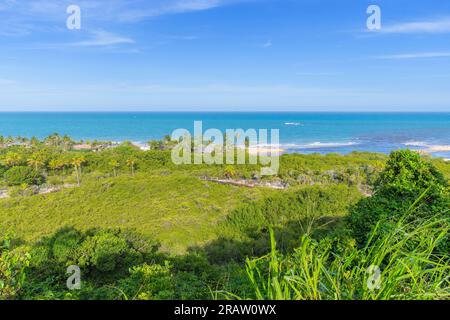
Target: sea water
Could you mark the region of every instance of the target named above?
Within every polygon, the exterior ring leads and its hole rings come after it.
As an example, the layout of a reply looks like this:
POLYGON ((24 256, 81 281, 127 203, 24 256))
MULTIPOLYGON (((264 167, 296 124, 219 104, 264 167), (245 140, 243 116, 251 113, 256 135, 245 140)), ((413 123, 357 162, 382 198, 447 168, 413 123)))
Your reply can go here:
POLYGON ((393 150, 404 148, 426 151, 435 156, 446 158, 450 158, 450 113, 290 113, 256 112, 229 113, 223 112, 87 112, 69 113, 43 112, 17 113, 0 113, 0 135, 44 138, 53 133, 66 134, 78 140, 131 141, 142 146, 149 140, 161 138, 176 129, 183 128, 193 131, 194 121, 203 121, 203 129, 216 128, 224 131, 229 128, 256 129, 279 129, 281 146, 286 152, 313 153, 328 153, 332 152, 345 153, 353 151, 367 151, 388 153, 393 150))

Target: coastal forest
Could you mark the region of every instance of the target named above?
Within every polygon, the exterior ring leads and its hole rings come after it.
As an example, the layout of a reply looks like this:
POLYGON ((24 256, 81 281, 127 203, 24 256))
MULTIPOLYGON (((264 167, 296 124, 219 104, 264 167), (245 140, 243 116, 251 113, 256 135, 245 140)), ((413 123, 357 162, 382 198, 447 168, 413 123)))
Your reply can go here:
POLYGON ((150 141, 146 151, 128 142, 118 144, 96 141, 75 141, 69 137, 54 134, 44 139, 12 137, 0 137, 0 300, 114 300, 219 299, 382 300, 450 299, 450 162, 408 150, 399 150, 388 154, 354 152, 347 154, 284 154, 280 156, 280 170, 276 176, 260 176, 260 165, 174 165, 171 160, 172 141, 167 137, 159 141, 150 141), (67 285, 73 265, 80 269, 78 286, 74 288, 67 285))

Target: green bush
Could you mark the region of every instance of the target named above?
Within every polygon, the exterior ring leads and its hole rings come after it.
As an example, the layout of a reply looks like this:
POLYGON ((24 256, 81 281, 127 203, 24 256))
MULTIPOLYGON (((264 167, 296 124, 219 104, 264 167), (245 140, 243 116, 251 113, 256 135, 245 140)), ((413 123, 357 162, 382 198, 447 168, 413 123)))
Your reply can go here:
POLYGON ((10 251, 9 246, 9 239, 4 240, 0 239, 0 300, 9 300, 17 298, 25 281, 26 273, 25 271, 30 261, 30 257, 28 253, 10 251))
POLYGON ((450 206, 450 197, 447 182, 439 171, 430 163, 421 158, 419 154, 406 150, 392 152, 385 168, 375 183, 373 196, 362 200, 352 209, 348 219, 350 229, 357 242, 363 245, 367 240, 369 235, 378 221, 384 220, 383 228, 389 228, 389 224, 395 223, 419 198, 413 215, 407 216, 410 221, 414 220, 418 221, 433 217, 438 214, 445 214, 450 206))
POLYGON ((73 228, 66 227, 59 230, 50 237, 46 237, 35 243, 31 250, 32 260, 31 267, 39 270, 44 274, 46 270, 51 272, 49 266, 55 266, 58 270, 62 270, 66 267, 75 263, 79 255, 78 250, 85 238, 85 235, 73 228))
POLYGON ((3 178, 4 174, 7 170, 7 167, 5 166, 0 165, 0 178, 3 178))
POLYGON ((39 172, 29 167, 23 166, 16 166, 18 167, 13 167, 5 172, 4 176, 7 183, 11 186, 17 186, 25 184, 28 185, 39 185, 45 183, 45 177, 39 172))
POLYGON ((91 288, 100 289, 105 283, 112 283, 128 275, 128 268, 141 264, 144 258, 149 259, 154 253, 156 246, 154 241, 145 239, 133 233, 116 230, 92 230, 85 232, 81 232, 73 228, 63 228, 51 236, 43 239, 34 245, 31 250, 32 261, 29 270, 29 280, 26 287, 27 298, 34 298, 38 297, 61 299, 65 298, 66 284, 67 277, 66 272, 67 266, 76 265, 81 268, 84 289, 79 292, 71 294, 71 298, 82 297, 88 299, 96 298, 103 299, 111 297, 111 290, 107 288, 95 291, 91 288))
POLYGON ((97 234, 89 237, 85 240, 80 248, 81 255, 78 260, 80 267, 92 267, 102 272, 114 271, 118 266, 122 264, 124 259, 126 259, 128 254, 136 255, 138 259, 139 254, 129 247, 125 239, 119 237, 113 233, 105 232, 101 232, 97 234))
POLYGON ((365 153, 312 155, 287 154, 281 157, 280 174, 275 177, 259 177, 259 165, 235 166, 233 176, 256 180, 284 182, 290 186, 286 191, 256 187, 252 189, 200 181, 204 177, 222 177, 227 166, 174 166, 170 160, 170 150, 142 151, 128 145, 96 152, 74 152, 66 148, 41 144, 31 148, 17 146, 0 149, 0 184, 6 184, 6 170, 20 185, 9 188, 9 194, 36 194, 39 188, 25 184, 15 176, 32 176, 25 162, 39 149, 45 160, 36 167, 51 175, 45 179, 53 184, 77 184, 73 159, 84 159, 77 171, 83 180, 79 188, 66 188, 51 194, 0 200, 0 229, 15 227, 19 236, 13 240, 15 250, 0 250, 0 298, 13 299, 201 299, 222 298, 224 292, 232 292, 231 298, 360 299, 378 298, 382 299, 449 298, 448 235, 448 186, 431 162, 449 178, 450 165, 442 160, 422 158, 415 153, 402 151, 391 155, 383 172, 387 155, 365 153), (385 281, 380 291, 368 292, 366 286, 367 268, 374 264, 380 266, 385 281), (68 290, 66 269, 70 265, 81 266, 82 285, 80 290, 68 290), (164 252, 156 252, 157 244, 135 233, 103 228, 116 225, 148 235, 156 235, 163 245, 164 252), (111 161, 118 163, 118 177, 111 178, 111 161), (270 232, 272 228, 278 251, 270 247, 270 232), (359 241, 360 246, 343 230, 346 225, 359 241), (80 229, 66 228, 53 233, 65 222, 80 229), (131 179, 130 158, 134 161, 136 173, 131 179), (357 203, 348 219, 351 223, 345 224, 349 207, 357 203), (31 246, 29 267, 26 257, 27 246, 31 246), (374 191, 373 197, 361 199, 361 192, 368 195, 374 191), (245 269, 245 258, 263 255, 258 259, 250 258, 245 269), (406 217, 403 213, 418 201, 406 217), (39 243, 34 241, 47 234, 39 243))
MULTIPOLYGON (((438 257, 433 254, 439 242, 443 240, 450 228, 440 228, 438 221, 421 221, 412 232, 406 234, 402 231, 408 226, 402 218, 393 229, 386 233, 375 228, 367 246, 359 249, 344 239, 327 238, 317 241, 308 236, 302 237, 300 246, 291 254, 282 255, 276 249, 276 243, 273 234, 271 238, 272 250, 268 255, 255 259, 248 259, 246 265, 248 281, 253 287, 253 291, 248 295, 243 295, 239 292, 229 292, 228 298, 283 300, 423 300, 450 300, 450 266, 445 260, 450 253, 438 257), (373 277, 375 268, 379 270, 379 279, 373 277)), ((411 214, 407 212, 404 217, 411 214)))
POLYGON ((397 188, 403 190, 407 190, 420 193, 420 190, 424 190, 430 187, 442 190, 446 185, 446 181, 442 174, 429 162, 424 160, 418 153, 408 150, 399 150, 391 153, 384 169, 375 183, 375 192, 385 192, 391 188, 397 188))
POLYGON ((131 268, 130 271, 130 276, 120 282, 120 288, 125 294, 125 298, 136 300, 155 300, 174 299, 175 295, 175 284, 173 276, 171 272, 171 266, 167 261, 164 265, 154 264, 145 264, 131 268))
POLYGON ((294 191, 282 192, 258 201, 239 207, 232 212, 220 226, 222 237, 210 245, 207 250, 210 260, 216 263, 221 263, 231 260, 243 260, 247 255, 257 256, 262 255, 270 250, 269 243, 269 228, 274 230, 280 250, 286 251, 298 246, 301 235, 308 234, 319 238, 327 235, 330 231, 330 227, 338 225, 342 219, 348 212, 348 208, 360 199, 361 195, 356 188, 342 185, 334 186, 319 186, 307 187, 294 191))
POLYGON ((55 236, 51 245, 53 257, 58 263, 62 263, 67 265, 71 265, 77 257, 78 253, 83 237, 81 233, 73 229, 69 229, 64 232, 58 232, 55 236))

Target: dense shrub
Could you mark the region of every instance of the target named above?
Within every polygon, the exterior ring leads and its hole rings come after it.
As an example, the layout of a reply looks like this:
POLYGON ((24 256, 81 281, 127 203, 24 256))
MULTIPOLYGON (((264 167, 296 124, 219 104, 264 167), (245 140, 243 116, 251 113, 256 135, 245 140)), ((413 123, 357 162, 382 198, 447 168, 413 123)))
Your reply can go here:
POLYGON ((19 251, 15 252, 10 250, 9 245, 9 239, 0 239, 0 300, 8 300, 17 298, 17 297, 20 292, 25 281, 26 274, 25 273, 25 269, 29 264, 30 258, 28 254, 19 251))
POLYGON ((3 178, 4 177, 4 173, 6 172, 8 168, 5 166, 0 165, 0 178, 3 178))
POLYGON ((75 263, 75 261, 77 258, 80 245, 83 240, 83 235, 79 231, 72 229, 68 229, 63 231, 59 231, 54 237, 52 243, 50 244, 51 248, 51 252, 53 257, 58 263, 69 264, 75 263))
POLYGON ((102 231, 94 235, 87 237, 80 247, 79 250, 80 254, 77 261, 80 267, 84 267, 93 268, 101 272, 109 272, 135 264, 142 262, 142 255, 129 244, 124 238, 117 234, 107 231, 102 231))
POLYGON ((63 228, 50 237, 43 239, 34 245, 31 250, 32 262, 28 270, 30 281, 27 282, 27 296, 47 298, 51 297, 60 299, 65 297, 64 292, 67 292, 66 284, 67 276, 66 271, 68 266, 77 264, 81 269, 84 289, 76 294, 85 297, 107 298, 111 290, 107 289, 96 293, 88 291, 90 287, 96 290, 106 283, 110 283, 127 276, 131 267, 141 264, 144 259, 150 259, 154 254, 157 247, 156 242, 150 239, 145 239, 133 233, 116 230, 91 230, 83 233, 72 228, 63 228))
POLYGON ((254 288, 248 296, 238 290, 230 293, 227 297, 249 299, 290 300, 412 300, 432 299, 445 300, 450 299, 450 266, 445 260, 449 255, 449 251, 440 259, 436 259, 434 252, 449 230, 448 226, 439 228, 437 222, 421 221, 412 232, 405 234, 405 219, 400 219, 396 227, 387 232, 380 232, 380 228, 373 231, 367 247, 357 248, 345 239, 327 238, 317 241, 308 236, 302 237, 300 246, 289 254, 280 254, 276 249, 275 239, 272 235, 272 251, 265 256, 247 260, 246 267, 248 281, 254 288), (375 269, 379 271, 379 278, 374 276, 375 269))
POLYGON ((351 231, 360 244, 364 244, 367 240, 368 235, 379 220, 386 221, 383 228, 389 228, 389 224, 396 221, 408 211, 415 202, 419 201, 414 209, 414 214, 408 216, 408 220, 416 220, 429 219, 441 213, 449 217, 450 197, 447 182, 439 171, 430 163, 421 158, 419 154, 406 150, 393 152, 390 156, 385 169, 375 183, 373 196, 362 200, 352 209, 348 220, 351 231))
MULTIPOLYGON (((30 248, 31 262, 27 268, 26 256, 16 251, 0 250, 0 298, 17 299, 201 299, 222 298, 225 291, 233 292, 226 298, 289 298, 306 299, 449 298, 448 251, 448 225, 443 214, 448 210, 448 188, 445 180, 433 166, 416 154, 409 152, 393 153, 382 173, 386 156, 366 153, 354 153, 350 155, 282 155, 279 177, 260 178, 258 166, 235 166, 227 170, 226 166, 174 166, 170 160, 170 151, 144 151, 126 145, 97 152, 78 152, 57 150, 41 146, 47 154, 46 159, 57 159, 51 165, 47 161, 39 166, 58 183, 73 184, 74 158, 85 159, 78 169, 82 179, 81 187, 36 197, 2 200, 2 219, 6 226, 17 226, 22 238, 33 239, 51 233, 63 222, 79 226, 84 230, 94 226, 120 225, 158 236, 164 244, 164 251, 156 252, 156 243, 135 233, 108 229, 82 231, 67 227, 37 242, 24 244, 24 249, 30 248), (290 185, 288 190, 272 190, 268 188, 242 188, 201 181, 199 177, 220 177, 226 174, 235 178, 282 180, 290 185), (367 268, 372 264, 379 265, 387 282, 381 291, 368 292, 366 286, 367 268), (66 270, 69 265, 81 266, 82 282, 80 290, 68 291, 66 270), (355 241, 342 229, 350 226, 350 234, 369 247, 355 245, 355 241), (360 186, 373 185, 374 196, 361 200, 361 191, 369 195, 373 189, 360 186), (349 207, 356 203, 350 217, 348 226, 344 223, 349 207), (277 250, 271 248, 269 230, 273 230, 273 241, 277 243, 277 250), (44 220, 36 229, 34 217, 44 220), (134 162, 137 175, 128 164, 130 159, 134 162), (111 178, 114 169, 122 176, 111 178), (244 260, 250 258, 245 269, 244 260), (264 256, 253 261, 253 256, 264 256)), ((16 147, 21 159, 29 159, 33 150, 16 147)), ((448 175, 450 166, 442 161, 429 159, 448 175)), ((6 166, 29 171, 24 161, 6 166)), ((26 190, 22 184, 9 190, 26 190)), ((5 160, 0 149, 0 163, 5 160)), ((38 186, 27 189, 37 191, 38 186)))
POLYGON ((171 267, 167 261, 164 265, 154 264, 149 265, 145 264, 131 268, 130 271, 130 276, 121 281, 119 286, 126 295, 126 298, 130 299, 145 300, 152 300, 173 299, 175 295, 175 284, 173 276, 171 272, 171 267))
POLYGON ((24 184, 29 185, 39 185, 45 182, 45 177, 39 172, 29 167, 21 166, 16 166, 18 167, 13 167, 5 172, 4 176, 7 183, 12 186, 16 186, 24 184))
POLYGON ((324 237, 329 230, 331 226, 339 224, 340 220, 347 212, 348 208, 362 197, 356 188, 350 188, 344 185, 324 187, 309 187, 294 191, 279 193, 261 200, 239 207, 233 211, 221 225, 221 231, 222 237, 209 245, 207 249, 210 260, 219 263, 231 260, 241 260, 250 255, 256 256, 261 255, 270 250, 269 241, 269 229, 273 229, 281 250, 288 250, 299 245, 300 235, 307 234, 316 237, 324 237))

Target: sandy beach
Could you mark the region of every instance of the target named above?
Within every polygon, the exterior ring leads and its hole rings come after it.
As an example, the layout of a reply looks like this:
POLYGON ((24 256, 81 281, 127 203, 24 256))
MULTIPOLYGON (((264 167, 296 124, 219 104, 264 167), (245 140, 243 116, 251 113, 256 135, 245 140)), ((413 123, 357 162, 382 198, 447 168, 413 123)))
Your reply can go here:
POLYGON ((449 152, 450 150, 450 145, 435 145, 433 146, 429 146, 427 150, 430 152, 449 152))
POLYGON ((280 155, 285 152, 285 150, 279 147, 251 147, 248 149, 249 154, 255 155, 256 154, 278 155, 280 155))

